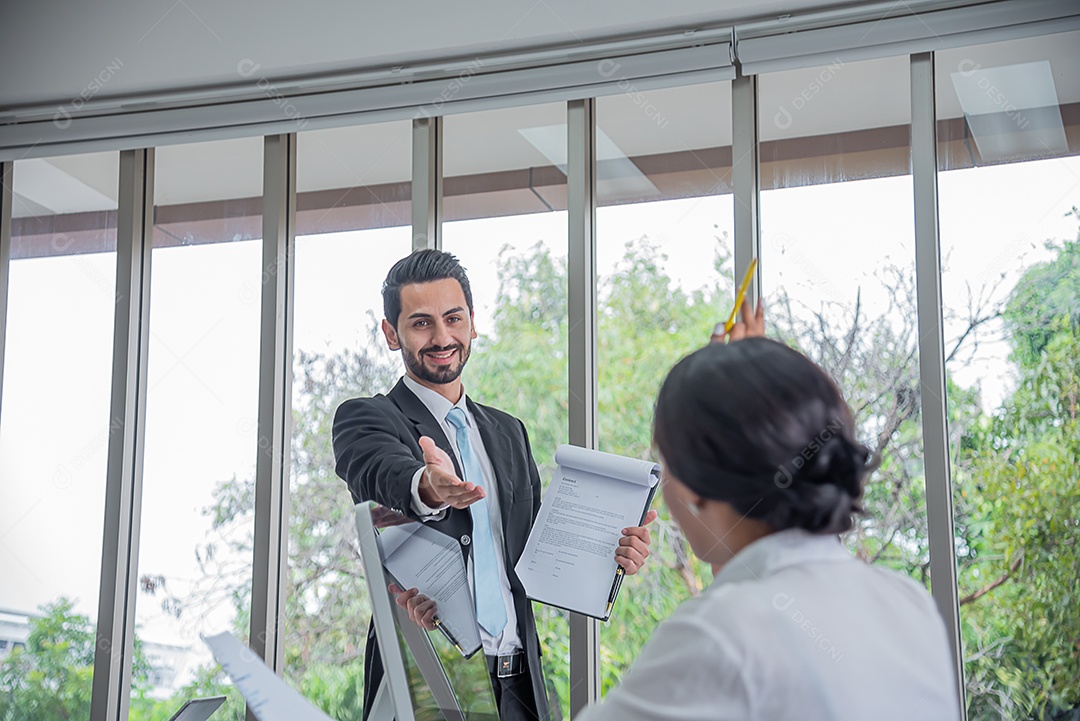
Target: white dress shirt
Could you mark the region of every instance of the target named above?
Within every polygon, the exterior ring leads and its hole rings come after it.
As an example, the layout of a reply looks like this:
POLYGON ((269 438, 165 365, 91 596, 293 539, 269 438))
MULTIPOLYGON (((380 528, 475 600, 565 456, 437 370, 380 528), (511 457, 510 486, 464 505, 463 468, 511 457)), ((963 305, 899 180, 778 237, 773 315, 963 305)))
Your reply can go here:
MULTIPOLYGON (((485 654, 492 655, 509 654, 522 648, 517 626, 514 602, 507 574, 504 553, 504 540, 497 485, 493 468, 474 418, 468 409, 464 391, 457 403, 453 403, 435 391, 420 384, 408 376, 404 376, 404 383, 425 406, 439 423, 449 441, 459 467, 464 468, 457 446, 457 429, 447 421, 446 416, 454 406, 461 408, 465 413, 469 442, 480 463, 483 479, 467 479, 471 483, 483 487, 488 504, 488 511, 498 564, 498 574, 501 592, 506 610, 507 624, 498 636, 491 636, 482 626, 478 626, 485 654)), ((412 479, 412 509, 425 521, 440 520, 444 517, 448 506, 433 508, 424 504, 419 495, 419 483, 424 469, 420 468, 412 479)), ((474 584, 472 559, 470 554, 467 571, 470 587, 474 584)))
POLYGON ((738 552, 702 594, 685 602, 657 630, 615 689, 577 721, 741 720, 918 721, 959 720, 960 707, 945 627, 928 592, 909 577, 853 558, 835 536, 821 536, 790 529, 760 539, 738 552))

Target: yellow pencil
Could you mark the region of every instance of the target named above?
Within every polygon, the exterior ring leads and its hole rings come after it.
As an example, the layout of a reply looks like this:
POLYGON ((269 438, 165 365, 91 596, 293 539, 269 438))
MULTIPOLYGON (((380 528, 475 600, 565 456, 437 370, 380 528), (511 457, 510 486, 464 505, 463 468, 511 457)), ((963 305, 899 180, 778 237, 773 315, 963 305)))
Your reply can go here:
POLYGON ((747 290, 757 264, 757 260, 755 257, 751 261, 741 284, 736 295, 734 306, 730 315, 724 325, 724 330, 725 334, 730 332, 735 322, 736 315, 743 302, 747 290))

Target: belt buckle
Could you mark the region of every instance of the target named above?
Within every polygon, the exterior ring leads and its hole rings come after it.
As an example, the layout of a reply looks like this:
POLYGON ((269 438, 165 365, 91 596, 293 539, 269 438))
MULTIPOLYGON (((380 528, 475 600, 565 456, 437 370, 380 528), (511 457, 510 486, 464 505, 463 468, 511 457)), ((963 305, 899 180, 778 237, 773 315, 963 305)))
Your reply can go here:
POLYGON ((521 671, 515 670, 514 662, 519 656, 519 654, 510 654, 503 656, 498 656, 496 674, 497 678, 505 678, 517 675, 521 671))

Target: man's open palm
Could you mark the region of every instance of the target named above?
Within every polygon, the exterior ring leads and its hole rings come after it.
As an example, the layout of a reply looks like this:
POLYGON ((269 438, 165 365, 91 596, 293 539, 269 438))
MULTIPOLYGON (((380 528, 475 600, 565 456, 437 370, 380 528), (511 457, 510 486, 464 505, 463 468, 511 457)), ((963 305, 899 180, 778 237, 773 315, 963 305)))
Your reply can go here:
POLYGON ((459 509, 464 509, 484 497, 484 492, 481 486, 463 481, 457 476, 452 459, 443 449, 439 448, 431 438, 424 436, 419 441, 425 465, 418 489, 422 500, 429 506, 436 507, 447 505, 459 509))

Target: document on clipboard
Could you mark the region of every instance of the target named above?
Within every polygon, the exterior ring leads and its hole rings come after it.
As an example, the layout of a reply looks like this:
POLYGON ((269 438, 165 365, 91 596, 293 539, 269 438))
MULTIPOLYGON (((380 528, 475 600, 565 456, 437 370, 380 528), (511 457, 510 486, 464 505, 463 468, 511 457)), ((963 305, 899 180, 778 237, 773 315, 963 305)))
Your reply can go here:
POLYGON ((623 576, 622 568, 614 560, 622 529, 642 524, 659 483, 660 467, 657 463, 561 444, 555 454, 557 467, 521 557, 514 568, 530 599, 603 620, 608 619, 623 576))
POLYGON ((436 601, 438 612, 436 620, 439 629, 464 657, 469 658, 482 646, 465 565, 458 541, 418 522, 384 528, 377 537, 377 542, 384 561, 383 566, 404 589, 418 588, 421 593, 436 601))

